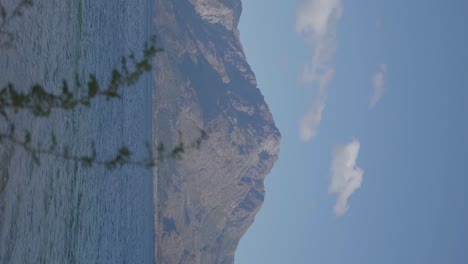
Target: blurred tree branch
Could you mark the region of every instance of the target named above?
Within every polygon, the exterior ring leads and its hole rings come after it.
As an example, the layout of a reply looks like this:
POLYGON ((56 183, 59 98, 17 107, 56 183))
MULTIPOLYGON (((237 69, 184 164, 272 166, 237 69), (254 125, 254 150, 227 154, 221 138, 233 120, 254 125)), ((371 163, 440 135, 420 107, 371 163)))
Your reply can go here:
MULTIPOLYGON (((157 148, 156 158, 153 158, 152 147, 147 143, 148 157, 143 160, 132 160, 132 150, 125 146, 120 147, 114 157, 109 159, 99 158, 93 142, 90 147, 90 154, 82 155, 72 154, 68 145, 59 149, 53 130, 50 134, 50 144, 46 147, 38 146, 32 143, 32 132, 26 129, 18 130, 13 117, 20 112, 27 112, 35 118, 48 118, 53 111, 71 111, 79 107, 89 107, 98 98, 103 98, 107 100, 122 99, 123 89, 133 87, 143 74, 150 72, 153 68, 151 63, 162 49, 156 46, 156 36, 152 36, 149 43, 145 43, 142 53, 143 57, 138 60, 134 54, 121 57, 121 64, 119 68, 114 68, 110 74, 110 81, 105 85, 100 85, 95 75, 90 74, 85 83, 81 83, 82 78, 76 74, 74 82, 62 81, 61 89, 54 87, 45 87, 39 84, 33 84, 26 93, 23 89, 19 89, 12 83, 8 83, 0 88, 0 116, 3 132, 0 128, 0 144, 8 142, 22 148, 29 153, 36 164, 40 164, 41 155, 46 155, 66 160, 77 162, 89 167, 95 165, 104 166, 109 169, 113 169, 126 165, 145 167, 151 167, 155 165, 157 160, 162 160, 168 158, 181 158, 183 153, 188 149, 200 147, 202 141, 208 136, 204 130, 200 130, 200 135, 195 141, 188 144, 181 142, 171 149, 167 150, 161 141, 157 148), (61 90, 60 93, 49 92, 61 90)), ((9 22, 23 15, 24 9, 33 5, 32 0, 21 0, 9 13, 0 1, 0 48, 10 48, 14 40, 14 34, 8 30, 9 22)))

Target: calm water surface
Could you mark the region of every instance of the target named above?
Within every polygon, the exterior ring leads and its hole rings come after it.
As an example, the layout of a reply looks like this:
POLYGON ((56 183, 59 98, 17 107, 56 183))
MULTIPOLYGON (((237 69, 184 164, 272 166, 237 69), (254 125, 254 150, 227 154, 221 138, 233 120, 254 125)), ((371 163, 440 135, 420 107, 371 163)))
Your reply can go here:
MULTIPOLYGON (((43 156, 40 165, 35 165, 30 156, 21 149, 2 143, 0 147, 0 263, 153 263, 153 211, 152 174, 151 170, 139 168, 127 168, 111 171, 101 168, 88 169, 74 163, 43 156)), ((19 88, 26 87, 38 82, 52 91, 58 88, 63 79, 72 81, 77 72, 83 82, 89 73, 96 74, 102 82, 108 80, 111 69, 119 65, 120 57, 133 51, 141 51, 144 42, 153 31, 152 21, 153 7, 150 1, 142 0, 125 1, 121 0, 34 0, 34 6, 26 10, 24 16, 12 22, 10 28, 16 34, 13 48, 0 48, 0 87, 11 81, 19 88)), ((114 102, 98 101, 89 109, 80 109, 72 113, 54 112, 50 118, 33 119, 26 114, 20 113, 14 118, 21 127, 33 130, 33 144, 48 145, 50 132, 55 131, 60 147, 69 146, 74 153, 89 153, 91 142, 95 140, 99 154, 111 157, 122 144, 136 151, 135 155, 142 158, 147 154, 143 144, 152 140, 152 78, 148 73, 132 90, 125 93, 123 100, 114 102)), ((7 5, 17 1, 6 0, 7 5)))

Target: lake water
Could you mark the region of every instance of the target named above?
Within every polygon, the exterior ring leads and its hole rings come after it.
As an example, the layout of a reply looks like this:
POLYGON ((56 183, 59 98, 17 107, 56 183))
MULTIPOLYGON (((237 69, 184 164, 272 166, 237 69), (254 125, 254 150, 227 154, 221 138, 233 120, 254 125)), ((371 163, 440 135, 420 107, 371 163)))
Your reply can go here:
MULTIPOLYGON (((20 148, 0 142, 0 263, 152 263, 154 247, 153 236, 153 188, 152 173, 150 169, 126 167, 118 170, 111 171, 99 167, 85 168, 75 163, 42 155, 39 166, 33 162, 29 154, 20 148)), ((121 0, 35 0, 33 7, 25 9, 24 15, 11 22, 9 28, 15 35, 12 48, 0 48, 0 88, 10 81, 20 88, 26 88, 38 82, 52 91, 58 89, 63 79, 73 82, 76 72, 83 82, 90 73, 96 74, 103 84, 108 80, 111 69, 119 65, 120 57, 133 51, 141 51, 144 42, 153 31, 153 6, 150 1, 142 0, 125 1, 121 0)), ((151 74, 146 74, 136 85, 125 92, 122 100, 113 101, 97 100, 89 109, 81 108, 71 113, 55 111, 50 118, 37 119, 21 112, 14 118, 16 124, 33 132, 33 144, 47 146, 51 130, 57 135, 59 148, 69 147, 74 154, 89 153, 91 142, 96 142, 98 153, 105 157, 112 157, 120 146, 124 145, 135 151, 135 158, 146 158, 145 143, 152 141, 152 96, 153 84, 151 74)), ((0 0, 11 8, 15 0, 0 0)), ((0 124, 0 129, 5 129, 4 124, 0 124)))

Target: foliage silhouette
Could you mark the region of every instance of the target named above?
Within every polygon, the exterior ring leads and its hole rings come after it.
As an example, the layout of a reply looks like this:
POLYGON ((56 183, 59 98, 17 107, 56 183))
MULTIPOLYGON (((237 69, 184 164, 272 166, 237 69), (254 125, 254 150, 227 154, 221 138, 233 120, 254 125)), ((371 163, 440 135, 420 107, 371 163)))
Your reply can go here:
MULTIPOLYGON (((20 147, 30 154, 34 162, 39 165, 41 155, 46 155, 80 163, 88 167, 95 165, 104 166, 109 169, 114 169, 126 165, 145 167, 153 167, 159 161, 169 158, 182 158, 182 154, 187 150, 193 148, 199 148, 203 140, 207 138, 207 133, 200 128, 200 135, 195 141, 188 144, 181 142, 171 149, 167 150, 161 141, 156 150, 156 158, 153 157, 150 145, 146 144, 148 151, 148 157, 143 160, 132 160, 132 150, 122 145, 112 159, 103 159, 98 156, 93 142, 90 147, 90 154, 82 155, 71 154, 69 146, 58 148, 56 137, 53 130, 50 134, 50 144, 45 148, 32 143, 32 131, 25 129, 18 131, 14 116, 19 112, 27 112, 36 118, 48 118, 53 110, 62 111, 71 111, 79 107, 90 107, 94 100, 101 97, 110 100, 121 99, 123 89, 131 87, 146 73, 150 72, 153 68, 152 63, 156 56, 162 49, 156 46, 157 37, 153 35, 149 43, 145 43, 142 52, 143 56, 139 59, 133 54, 121 57, 121 67, 112 69, 110 81, 105 85, 100 84, 95 75, 90 74, 85 84, 80 82, 81 77, 77 75, 73 83, 63 80, 60 93, 48 92, 55 89, 49 89, 39 84, 32 85, 27 92, 23 92, 24 89, 17 89, 13 83, 8 83, 0 89, 0 124, 4 123, 5 131, 0 131, 0 144, 8 142, 20 147), (77 91, 88 91, 83 95, 77 95, 77 91)), ((0 48, 11 48, 15 36, 8 28, 9 22, 23 15, 24 9, 33 6, 32 0, 21 0, 9 13, 0 1, 0 48)))

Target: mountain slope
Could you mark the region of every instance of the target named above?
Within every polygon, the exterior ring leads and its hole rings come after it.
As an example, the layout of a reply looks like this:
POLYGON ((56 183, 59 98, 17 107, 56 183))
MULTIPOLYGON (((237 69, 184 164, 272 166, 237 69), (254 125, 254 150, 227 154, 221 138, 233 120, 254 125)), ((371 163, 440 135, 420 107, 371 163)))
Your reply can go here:
POLYGON ((155 96, 155 130, 156 142, 161 141, 174 145, 180 142, 191 142, 199 136, 199 129, 208 130, 208 136, 199 150, 189 150, 181 160, 167 161, 158 164, 155 174, 155 201, 156 219, 155 234, 157 263, 233 263, 235 250, 240 239, 252 223, 264 199, 263 181, 278 157, 280 135, 244 55, 240 41, 237 27, 242 7, 240 0, 156 0, 156 26, 164 51, 158 59, 155 78, 157 89, 155 96))

